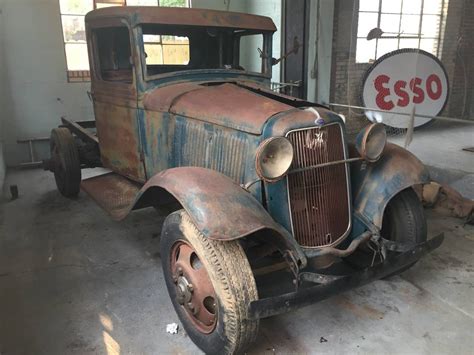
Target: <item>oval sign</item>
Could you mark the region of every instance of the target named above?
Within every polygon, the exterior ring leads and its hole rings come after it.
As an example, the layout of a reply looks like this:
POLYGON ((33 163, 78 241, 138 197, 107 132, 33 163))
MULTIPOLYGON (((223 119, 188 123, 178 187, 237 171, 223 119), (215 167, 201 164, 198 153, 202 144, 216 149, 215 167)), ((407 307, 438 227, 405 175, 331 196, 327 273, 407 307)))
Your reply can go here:
POLYGON ((445 70, 438 58, 425 51, 417 49, 401 49, 389 53, 378 59, 367 71, 363 81, 362 100, 365 107, 389 111, 390 113, 382 112, 375 114, 367 114, 368 118, 373 121, 377 119, 387 125, 396 128, 408 128, 409 116, 396 114, 398 112, 411 114, 415 106, 415 119, 414 126, 419 127, 432 120, 428 118, 417 117, 416 114, 435 116, 441 112, 446 104, 449 92, 449 81, 445 70))

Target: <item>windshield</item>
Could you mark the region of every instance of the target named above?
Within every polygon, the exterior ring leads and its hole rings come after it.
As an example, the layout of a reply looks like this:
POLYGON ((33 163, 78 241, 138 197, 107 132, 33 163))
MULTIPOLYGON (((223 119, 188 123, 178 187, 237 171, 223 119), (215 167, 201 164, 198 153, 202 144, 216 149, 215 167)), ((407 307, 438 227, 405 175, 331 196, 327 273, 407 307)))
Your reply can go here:
POLYGON ((143 42, 142 51, 142 61, 145 65, 145 75, 148 80, 162 74, 179 71, 199 69, 216 69, 246 71, 261 74, 270 75, 269 60, 271 53, 271 33, 266 33, 246 30, 223 28, 189 27, 182 27, 157 25, 142 25, 142 38, 143 42))

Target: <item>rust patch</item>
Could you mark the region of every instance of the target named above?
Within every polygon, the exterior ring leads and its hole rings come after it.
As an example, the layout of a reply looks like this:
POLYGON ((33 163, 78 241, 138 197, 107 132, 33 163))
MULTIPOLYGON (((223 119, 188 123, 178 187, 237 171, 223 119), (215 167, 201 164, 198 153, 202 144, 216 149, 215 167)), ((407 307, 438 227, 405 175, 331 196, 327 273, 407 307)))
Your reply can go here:
POLYGON ((356 304, 350 301, 347 297, 342 296, 335 299, 337 305, 349 311, 355 315, 360 318, 378 319, 382 319, 385 314, 378 310, 367 305, 362 305, 356 304))
POLYGON ((174 100, 178 97, 188 92, 199 89, 204 89, 204 87, 198 84, 194 83, 180 83, 178 84, 170 85, 152 90, 146 93, 144 97, 143 103, 145 110, 168 112, 174 100))
POLYGON ((272 135, 277 136, 284 136, 288 130, 289 127, 308 127, 315 126, 315 119, 320 118, 325 119, 330 111, 323 108, 317 107, 312 108, 312 110, 307 110, 295 108, 290 107, 293 109, 286 114, 285 114, 276 121, 272 129, 272 135), (317 114, 313 112, 317 110, 317 114))
POLYGON ((197 90, 186 93, 177 98, 171 107, 170 112, 181 115, 236 129, 242 130, 249 133, 260 134, 266 121, 272 116, 278 113, 292 109, 293 107, 257 94, 231 83, 227 83, 219 85, 205 87, 201 90, 197 90))
POLYGON ((427 182, 429 178, 429 174, 422 162, 417 159, 412 153, 394 144, 388 143, 379 161, 369 164, 363 170, 361 164, 355 164, 352 168, 352 173, 356 180, 361 181, 358 186, 353 184, 354 192, 354 209, 361 214, 373 222, 373 224, 381 228, 382 225, 383 213, 390 199, 399 192, 414 185, 427 182))
POLYGON ((274 230, 281 234, 281 229, 268 214, 257 200, 229 178, 224 175, 208 169, 195 167, 172 168, 156 175, 145 184, 141 191, 146 191, 149 187, 158 186, 172 193, 188 212, 193 222, 203 235, 211 239, 222 240, 232 240, 266 228, 274 230))
MULTIPOLYGON (((346 164, 338 164, 288 175, 288 192, 292 221, 293 233, 299 244, 305 247, 322 247, 336 244, 346 235, 351 223, 350 216, 350 202, 347 181, 346 164)), ((331 124, 320 128, 312 128, 290 132, 287 137, 293 145, 295 151, 292 169, 296 169, 345 159, 343 135, 339 124, 331 124)))
POLYGON ((89 12, 86 16, 86 23, 92 22, 96 25, 100 25, 100 21, 106 20, 110 18, 125 18, 133 24, 146 23, 176 25, 223 27, 268 31, 272 32, 276 31, 276 27, 271 18, 263 16, 253 15, 242 13, 204 9, 188 8, 158 7, 140 7, 128 6, 126 7, 113 7, 100 9, 89 12))
POLYGON ((124 211, 128 211, 129 207, 133 203, 140 188, 140 185, 136 184, 129 180, 119 175, 112 173, 98 176, 83 180, 80 187, 102 208, 114 218, 116 218, 122 215, 124 211))
POLYGON ((136 118, 136 110, 132 108, 118 106, 106 103, 96 102, 95 104, 97 131, 100 143, 101 159, 104 166, 130 178, 143 181, 145 177, 143 165, 140 159, 138 133, 136 118))

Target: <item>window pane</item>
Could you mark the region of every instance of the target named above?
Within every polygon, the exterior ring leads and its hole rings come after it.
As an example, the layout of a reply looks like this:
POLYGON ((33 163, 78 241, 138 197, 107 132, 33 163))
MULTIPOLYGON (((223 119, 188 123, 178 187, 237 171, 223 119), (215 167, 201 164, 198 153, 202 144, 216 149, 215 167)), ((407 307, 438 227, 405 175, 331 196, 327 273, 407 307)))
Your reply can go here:
POLYGON ((378 12, 379 8, 379 0, 360 0, 359 3, 359 11, 373 11, 378 12))
POLYGON ((379 39, 378 41, 377 54, 377 58, 379 58, 385 54, 398 49, 398 39, 379 39))
POLYGON ((183 44, 178 44, 168 45, 164 44, 162 47, 163 49, 163 64, 168 65, 185 65, 189 64, 190 57, 189 50, 189 44, 185 43, 183 44))
POLYGON ((62 15, 62 22, 64 38, 64 42, 80 42, 85 43, 86 39, 85 30, 84 16, 76 16, 62 15))
POLYGON ((420 49, 422 49, 426 51, 435 55, 437 54, 437 51, 438 43, 437 39, 421 39, 420 45, 420 49))
POLYGON ((94 30, 96 34, 97 40, 96 47, 98 51, 99 67, 101 76, 103 80, 109 81, 132 82, 133 77, 131 59, 131 50, 129 32, 126 27, 107 27, 94 30))
MULTIPOLYGON (((238 56, 234 51, 240 40, 241 32, 234 33, 226 29, 210 29, 205 27, 183 28, 176 27, 176 33, 173 27, 165 28, 152 24, 142 25, 144 47, 142 55, 146 63, 146 77, 154 77, 166 73, 192 69, 239 69, 238 56), (196 43, 190 43, 194 39, 196 43), (144 57, 146 52, 148 58, 144 57)), ((261 60, 257 51, 257 47, 253 47, 249 54, 255 54, 261 64, 261 60)))
POLYGON ((402 0, 401 2, 401 0, 383 0, 382 5, 382 13, 398 13, 398 15, 401 11, 402 0))
MULTIPOLYGON (((408 1, 403 1, 402 12, 405 14, 420 14, 422 9, 422 0, 410 0, 408 1)), ((428 0, 426 1, 430 1, 432 0, 428 0)))
POLYGON ((415 39, 400 39, 400 43, 399 47, 400 49, 405 48, 418 48, 419 43, 419 39, 417 38, 415 39))
POLYGON ((359 13, 358 27, 358 31, 357 36, 360 37, 366 37, 370 30, 377 27, 378 18, 378 14, 376 13, 359 13))
POLYGON ((418 15, 402 15, 401 24, 401 29, 400 31, 403 37, 403 34, 419 34, 420 16, 418 15))
POLYGON ((385 32, 391 32, 387 35, 392 35, 400 33, 399 32, 400 19, 400 15, 388 14, 382 14, 381 17, 380 25, 381 29, 385 32))
POLYGON ((93 0, 60 0, 60 4, 61 14, 69 14, 78 15, 82 14, 84 15, 88 12, 93 10, 93 0))
MULTIPOLYGON (((248 71, 253 72, 262 72, 262 59, 259 54, 257 48, 263 49, 263 35, 249 35, 247 36, 243 36, 240 40, 240 52, 239 65, 248 71)), ((226 64, 232 64, 230 63, 223 63, 226 64)))
POLYGON ((374 40, 368 41, 364 38, 357 40, 356 57, 356 62, 359 63, 368 63, 375 60, 375 52, 376 40, 374 40))
POLYGON ((421 31, 423 37, 437 37, 439 33, 440 16, 434 15, 426 15, 424 16, 423 17, 423 21, 421 31))
POLYGON ((440 14, 442 10, 441 8, 442 4, 442 0, 431 0, 427 1, 425 0, 424 3, 424 8, 423 12, 426 14, 440 14))
POLYGON ((127 0, 127 5, 130 6, 158 6, 158 0, 127 0))
POLYGON ((181 37, 177 36, 163 35, 162 38, 164 44, 189 44, 189 40, 188 37, 181 37))
POLYGON ((102 3, 96 2, 96 7, 97 9, 109 7, 118 6, 123 6, 122 4, 118 3, 102 3))
POLYGON ((67 62, 67 66, 68 70, 89 70, 89 65, 87 49, 87 44, 72 44, 66 43, 65 47, 67 62))
POLYGON ((159 0, 160 6, 173 7, 187 7, 187 1, 185 0, 159 0))
POLYGON ((159 35, 153 35, 145 34, 144 33, 143 38, 144 43, 161 43, 161 36, 159 35))
POLYGON ((147 65, 159 65, 163 64, 163 54, 162 45, 160 44, 145 44, 146 62, 147 65))

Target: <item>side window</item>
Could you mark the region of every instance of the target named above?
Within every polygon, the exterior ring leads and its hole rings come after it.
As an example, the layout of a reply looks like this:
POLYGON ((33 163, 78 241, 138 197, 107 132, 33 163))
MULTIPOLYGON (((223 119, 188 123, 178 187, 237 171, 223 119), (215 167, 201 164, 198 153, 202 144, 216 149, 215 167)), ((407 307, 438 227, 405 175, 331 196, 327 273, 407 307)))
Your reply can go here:
POLYGON ((131 83, 133 79, 133 74, 131 54, 131 50, 129 32, 126 27, 113 27, 98 29, 95 32, 97 57, 99 61, 97 71, 102 80, 118 82, 131 83))

